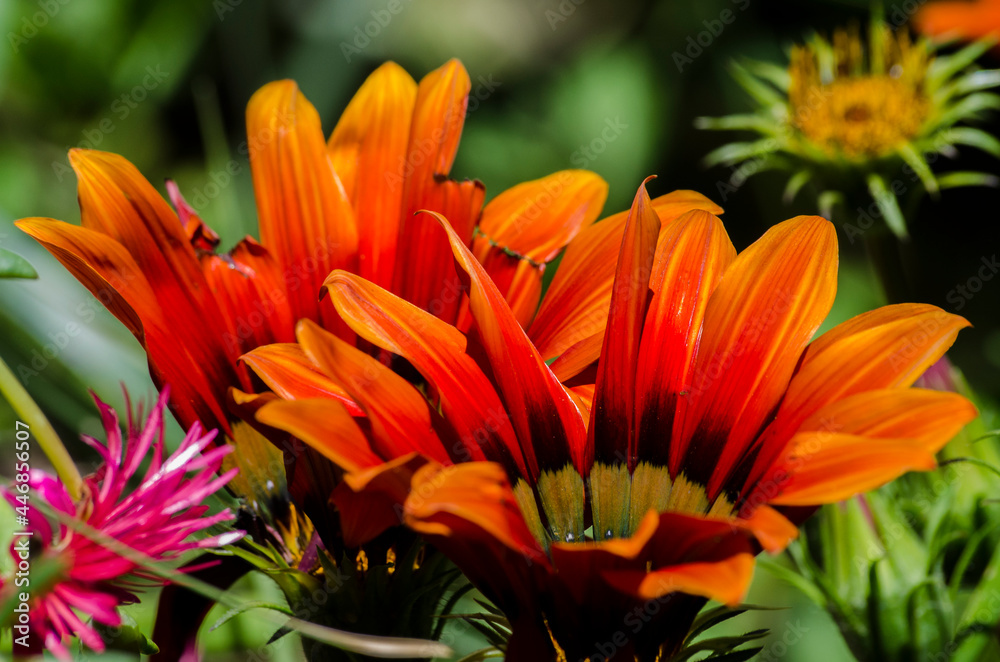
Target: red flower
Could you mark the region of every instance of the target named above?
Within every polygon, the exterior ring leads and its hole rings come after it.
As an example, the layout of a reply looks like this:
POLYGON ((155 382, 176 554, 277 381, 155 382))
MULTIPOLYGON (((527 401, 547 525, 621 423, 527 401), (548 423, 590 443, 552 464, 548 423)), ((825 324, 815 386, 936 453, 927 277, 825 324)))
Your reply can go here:
MULTIPOLYGON (((453 558, 471 580, 505 612, 515 628, 506 655, 512 660, 577 659, 600 653, 612 660, 652 659, 677 649, 704 597, 736 604, 750 581, 755 551, 748 534, 769 550, 780 550, 798 531, 772 505, 813 505, 841 500, 912 470, 934 467, 934 453, 977 412, 959 395, 908 388, 951 344, 966 321, 927 305, 890 306, 858 317, 809 342, 831 307, 836 287, 837 251, 834 226, 819 217, 799 217, 777 225, 738 257, 718 217, 697 209, 663 220, 641 187, 624 226, 596 225, 620 251, 616 270, 581 269, 572 243, 549 295, 577 302, 599 291, 613 273, 608 328, 552 355, 533 344, 488 274, 448 223, 439 217, 466 283, 474 327, 468 335, 356 275, 338 270, 326 282, 331 300, 346 323, 366 341, 406 359, 421 376, 415 385, 312 322, 299 323, 297 335, 305 361, 276 368, 253 360, 272 351, 263 347, 247 357, 273 385, 316 371, 343 387, 365 415, 357 418, 335 400, 313 397, 268 403, 257 414, 258 421, 286 430, 318 449, 348 472, 334 499, 343 513, 345 530, 364 540, 401 519, 453 558), (601 350, 596 373, 588 367, 601 350)), ((575 321, 579 306, 566 306, 563 319, 575 321)))

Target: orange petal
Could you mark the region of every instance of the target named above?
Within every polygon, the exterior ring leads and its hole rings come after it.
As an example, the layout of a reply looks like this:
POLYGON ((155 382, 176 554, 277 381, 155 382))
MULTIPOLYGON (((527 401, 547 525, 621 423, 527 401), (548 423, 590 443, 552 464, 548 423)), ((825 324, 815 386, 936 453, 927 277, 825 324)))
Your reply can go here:
POLYGON ((325 285, 337 310, 349 326, 360 336, 379 347, 404 357, 427 379, 434 389, 445 417, 454 427, 459 439, 468 453, 466 459, 499 461, 514 477, 528 475, 524 459, 513 430, 506 415, 497 415, 504 410, 501 401, 489 380, 471 357, 466 354, 466 338, 452 326, 410 304, 372 283, 347 272, 335 271, 327 280, 325 285))
MULTIPOLYGON (((529 331, 530 336, 544 358, 550 360, 560 355, 571 346, 586 338, 596 335, 602 336, 607 318, 615 272, 628 212, 621 212, 598 222, 581 231, 569 245, 529 331)), ((705 197, 692 191, 680 190, 652 199, 652 207, 659 217, 664 228, 684 213, 693 209, 703 209, 714 214, 722 214, 722 209, 705 197)))
POLYGON ((318 295, 323 279, 334 268, 352 266, 358 244, 358 231, 350 201, 332 167, 316 109, 301 95, 294 81, 286 80, 267 84, 253 95, 247 109, 248 145, 258 212, 261 241, 275 257, 286 279, 287 295, 296 318, 321 319, 318 295))
MULTIPOLYGON (((131 331, 147 351, 154 381, 159 385, 170 383, 172 390, 172 410, 185 427, 199 420, 207 427, 219 427, 230 434, 225 404, 225 390, 237 379, 223 351, 210 352, 217 339, 206 333, 200 318, 185 318, 191 312, 175 314, 159 299, 154 285, 149 282, 131 254, 117 240, 97 231, 48 219, 28 218, 17 222, 18 227, 41 243, 131 331), (169 323, 164 314, 164 309, 171 311, 169 323)), ((156 286, 163 286, 169 279, 155 280, 156 286)))
POLYGON ((194 302, 198 305, 204 303, 206 294, 197 287, 204 282, 196 255, 178 218, 168 204, 130 162, 118 155, 92 150, 72 149, 69 154, 70 162, 79 179, 78 190, 83 226, 114 238, 131 254, 144 273, 156 273, 158 278, 177 288, 178 303, 194 302))
POLYGON ((397 170, 387 176, 388 190, 402 189, 403 193, 403 214, 400 221, 398 253, 393 292, 410 302, 448 321, 454 319, 461 302, 457 276, 449 259, 447 244, 429 222, 413 216, 416 211, 427 210, 443 214, 468 246, 481 212, 484 190, 478 182, 454 182, 447 179, 456 154, 464 122, 471 85, 468 74, 459 61, 453 59, 421 80, 418 87, 405 162, 400 163, 397 170))
POLYGON ((611 297, 609 315, 597 374, 591 420, 588 430, 588 447, 593 447, 595 461, 608 465, 629 463, 629 452, 635 407, 636 369, 644 320, 649 300, 649 282, 661 222, 652 207, 643 181, 636 194, 626 224, 611 297))
POLYGON ((565 382, 578 375, 599 359, 604 342, 604 329, 600 332, 583 339, 564 350, 550 365, 550 367, 559 380, 565 382))
POLYGON ((202 266, 208 286, 214 295, 218 315, 227 326, 223 341, 229 351, 235 349, 238 354, 258 346, 274 342, 289 342, 294 340, 294 319, 286 298, 284 283, 277 263, 265 248, 248 236, 239 242, 228 255, 202 254, 202 266))
POLYGON ((957 393, 912 388, 869 391, 840 400, 820 409, 801 426, 800 432, 830 432, 880 438, 909 438, 929 452, 936 453, 968 423, 977 417, 978 411, 970 401, 957 393))
POLYGON ((678 399, 689 379, 701 338, 702 326, 709 299, 726 270, 736 257, 736 252, 720 220, 708 212, 697 210, 685 214, 667 228, 657 247, 657 256, 650 286, 655 292, 647 313, 636 364, 636 431, 630 456, 658 466, 669 466, 670 435, 664 432, 673 428, 678 399))
POLYGON ((544 554, 525 522, 503 468, 494 463, 473 462, 446 466, 430 463, 415 472, 410 493, 404 505, 404 521, 410 528, 424 535, 453 536, 466 539, 486 537, 532 559, 543 560, 544 554))
POLYGON ((776 554, 782 551, 794 540, 798 537, 799 530, 791 521, 775 509, 765 505, 760 505, 747 517, 734 520, 734 524, 745 528, 753 534, 768 553, 776 554))
POLYGON ((898 304, 867 312, 837 326, 821 336, 808 346, 776 416, 761 437, 760 451, 751 474, 751 484, 772 464, 801 424, 821 408, 851 395, 871 390, 908 387, 948 350, 961 329, 970 325, 966 320, 926 304, 898 304))
POLYGON ((969 41, 981 38, 1000 34, 1000 3, 991 0, 965 1, 959 2, 938 0, 921 7, 913 19, 914 26, 918 32, 941 38, 958 38, 969 41))
POLYGON ((389 179, 405 160, 417 88, 415 81, 397 64, 388 61, 373 72, 359 89, 345 110, 331 136, 328 147, 334 169, 340 178, 356 212, 358 228, 358 274, 384 287, 391 287, 403 200, 403 186, 389 186, 389 179))
POLYGON ((930 470, 936 467, 935 455, 916 441, 908 439, 886 439, 822 432, 802 432, 793 438, 788 458, 774 469, 775 482, 782 485, 780 494, 770 500, 774 505, 809 506, 837 502, 880 486, 911 470, 930 470))
POLYGON ((837 272, 837 244, 834 226, 821 217, 798 217, 772 227, 765 235, 736 258, 711 296, 705 315, 702 337, 687 396, 683 399, 671 449, 671 474, 683 472, 692 482, 708 486, 708 498, 713 501, 736 465, 741 460, 766 419, 781 400, 804 348, 829 311, 835 297, 837 272))
POLYGON ((558 471, 570 462, 583 474, 586 433, 582 417, 571 399, 526 336, 491 279, 447 221, 435 213, 438 223, 446 230, 456 263, 468 277, 470 311, 476 322, 479 338, 491 365, 501 396, 528 461, 532 479, 536 479, 541 469, 558 471))
POLYGON ((536 263, 548 263, 583 229, 589 226, 596 220, 607 197, 608 184, 595 173, 583 170, 563 170, 539 179, 521 183, 499 194, 484 208, 474 251, 481 260, 489 248, 508 251, 536 263))
POLYGON ((407 454, 387 462, 356 473, 345 474, 343 483, 334 491, 331 500, 341 513, 341 527, 345 545, 349 548, 359 546, 369 541, 389 528, 403 523, 403 506, 413 486, 414 474, 429 462, 425 457, 414 454, 407 454))
POLYGON ((15 222, 16 226, 41 244, 95 296, 101 299, 111 313, 145 346, 144 325, 163 326, 162 312, 156 301, 152 288, 134 259, 120 243, 103 233, 47 218, 26 218, 15 222))
POLYGON ((363 412, 342 387, 324 374, 307 356, 300 345, 293 343, 278 343, 258 347, 241 357, 266 384, 272 390, 285 400, 321 398, 333 399, 341 403, 352 416, 364 416, 363 412))
POLYGON ((346 471, 358 471, 381 465, 384 460, 374 452, 364 434, 345 407, 335 400, 323 398, 293 400, 276 400, 261 407, 256 414, 256 420, 260 423, 288 432, 318 451, 346 471))
POLYGON ((713 562, 696 562, 676 565, 646 573, 639 571, 610 571, 605 573, 605 579, 621 590, 645 600, 651 600, 672 593, 679 592, 716 600, 731 607, 739 605, 743 600, 752 580, 755 563, 754 556, 749 553, 741 553, 713 562))
POLYGON ((373 446, 383 458, 392 459, 413 452, 420 453, 442 462, 450 462, 444 448, 434 432, 427 402, 412 385, 376 360, 308 320, 301 320, 297 327, 297 338, 308 357, 329 377, 339 384, 364 411, 370 420, 373 446))

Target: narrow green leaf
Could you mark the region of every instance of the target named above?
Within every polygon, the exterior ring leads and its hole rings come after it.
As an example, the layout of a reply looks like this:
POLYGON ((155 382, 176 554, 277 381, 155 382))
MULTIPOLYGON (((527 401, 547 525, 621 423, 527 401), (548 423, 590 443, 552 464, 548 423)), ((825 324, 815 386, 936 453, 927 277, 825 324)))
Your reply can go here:
POLYGON ((938 185, 934 175, 929 165, 923 157, 909 144, 905 144, 897 151, 906 164, 917 174, 927 191, 932 194, 938 193, 938 185))
POLYGON ((740 63, 732 61, 729 68, 730 73, 739 85, 759 103, 766 106, 779 105, 785 105, 785 98, 778 90, 756 76, 740 63))
POLYGON ((293 612, 286 606, 281 605, 264 601, 245 601, 240 606, 230 609, 209 628, 209 631, 214 631, 235 617, 250 610, 260 608, 265 609, 269 609, 280 612, 289 616, 294 616, 293 612))
POLYGON ((927 76, 932 86, 937 86, 942 84, 952 76, 971 64, 994 45, 995 40, 989 39, 983 39, 975 42, 950 55, 938 55, 931 64, 927 76))
POLYGON ((0 248, 0 278, 6 278, 35 279, 38 277, 37 273, 30 263, 22 257, 6 249, 0 248))
POLYGON ((783 194, 783 201, 787 204, 791 204, 803 186, 808 183, 812 176, 811 172, 807 170, 801 170, 791 177, 786 184, 783 194))
POLYGON ((945 135, 950 142, 961 145, 965 145, 975 147, 988 153, 995 156, 1000 157, 1000 141, 994 136, 978 128, 962 126, 949 129, 945 135))
POLYGON ((880 175, 873 173, 868 176, 867 180, 869 191, 877 203, 890 230, 901 240, 905 240, 909 238, 906 224, 896 198, 889 190, 884 180, 880 175))

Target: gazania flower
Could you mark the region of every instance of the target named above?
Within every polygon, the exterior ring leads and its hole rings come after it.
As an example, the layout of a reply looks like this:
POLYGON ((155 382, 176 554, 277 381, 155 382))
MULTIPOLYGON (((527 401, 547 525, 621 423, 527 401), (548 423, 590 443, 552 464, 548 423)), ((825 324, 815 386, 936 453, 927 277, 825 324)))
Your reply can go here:
POLYGON ((237 361, 244 352, 263 344, 292 341, 296 321, 307 318, 350 340, 352 334, 340 324, 330 304, 319 300, 319 288, 333 268, 354 271, 450 322, 457 320, 461 298, 445 240, 411 217, 419 209, 445 213, 460 237, 481 256, 504 282, 513 305, 534 313, 544 268, 577 233, 595 221, 606 196, 607 186, 597 175, 584 171, 565 171, 519 186, 496 199, 493 213, 480 220, 485 190, 479 182, 448 180, 466 114, 470 80, 462 64, 452 60, 417 83, 397 65, 388 62, 372 74, 349 103, 327 143, 317 113, 291 80, 267 84, 252 97, 247 110, 248 146, 258 209, 261 242, 246 237, 227 254, 214 253, 219 239, 184 200, 175 185, 167 184, 176 213, 130 163, 116 154, 73 149, 69 159, 78 176, 82 227, 43 218, 22 219, 17 225, 40 242, 124 323, 146 348, 154 381, 173 385, 172 410, 185 427, 196 421, 233 437, 226 397, 229 387, 254 391, 248 372, 237 361))
POLYGON ((964 41, 974 41, 986 38, 995 39, 1000 38, 1000 0, 935 0, 922 6, 912 20, 916 30, 928 36, 944 39, 960 39, 964 41))
MULTIPOLYGON (((233 478, 235 470, 216 476, 230 447, 225 445, 206 451, 217 432, 204 432, 199 424, 194 424, 175 453, 167 457, 164 448, 164 413, 169 391, 165 388, 143 425, 130 414, 124 441, 115 411, 95 397, 107 436, 106 443, 84 436, 83 440, 100 454, 104 462, 94 474, 84 480, 84 496, 75 503, 62 483, 38 469, 30 471, 30 499, 42 499, 48 506, 157 561, 171 561, 187 551, 212 548, 236 542, 243 535, 239 530, 195 540, 192 536, 234 516, 227 510, 209 516, 203 501, 233 478), (151 461, 143 478, 132 491, 127 488, 146 458, 151 461)), ((56 529, 28 500, 29 526, 31 546, 29 553, 33 567, 56 566, 55 577, 49 587, 30 585, 30 629, 56 657, 69 660, 68 639, 78 637, 90 650, 104 651, 104 642, 86 618, 108 626, 122 625, 117 607, 138 601, 134 591, 146 585, 159 584, 161 580, 107 547, 60 523, 56 529)), ((23 508, 19 493, 7 488, 2 492, 14 508, 23 508)), ((20 550, 17 539, 10 550, 16 561, 20 550)))
POLYGON ((907 235, 905 217, 924 192, 935 194, 942 188, 972 185, 995 185, 996 178, 985 173, 958 172, 936 175, 931 166, 941 156, 956 157, 956 146, 969 145, 1000 156, 1000 144, 993 136, 970 126, 984 109, 1000 107, 1000 96, 986 90, 1000 85, 1000 75, 970 66, 983 49, 979 43, 951 55, 936 55, 925 39, 912 43, 906 30, 893 31, 874 18, 865 44, 856 30, 837 30, 830 41, 818 36, 793 49, 787 71, 761 61, 732 66, 735 78, 753 97, 757 105, 753 113, 697 120, 700 128, 749 131, 757 135, 753 141, 726 144, 705 157, 708 165, 722 164, 731 167, 733 176, 717 185, 724 200, 757 171, 780 168, 790 174, 784 196, 790 202, 807 183, 815 189, 822 212, 829 217, 838 204, 857 222, 844 225, 850 240, 868 230, 872 221, 883 216, 888 227, 901 238, 907 235), (866 192, 860 200, 856 191, 866 192))
MULTIPOLYGON (((796 535, 796 527, 772 506, 811 506, 843 499, 914 469, 933 468, 935 453, 976 411, 962 396, 908 388, 950 345, 966 321, 928 305, 894 305, 850 320, 809 343, 832 305, 836 287, 837 249, 833 226, 819 217, 800 217, 781 223, 738 256, 717 216, 698 208, 663 220, 641 187, 623 228, 608 227, 608 242, 621 246, 597 368, 576 373, 568 388, 559 379, 567 364, 591 366, 570 347, 552 361, 529 340, 501 292, 450 225, 439 217, 465 280, 474 327, 466 334, 354 274, 338 270, 325 282, 330 299, 346 323, 370 343, 407 360, 420 376, 415 385, 311 321, 298 324, 297 337, 307 364, 253 363, 263 379, 292 383, 318 373, 342 386, 365 414, 357 419, 336 399, 311 397, 269 403, 258 411, 257 420, 288 431, 321 451, 348 472, 334 499, 344 514, 369 536, 401 519, 440 547, 508 617, 514 629, 506 651, 509 660, 579 659, 599 655, 610 660, 653 660, 677 650, 705 597, 736 604, 744 594, 754 566, 751 534, 767 549, 777 551, 796 535)), ((575 292, 590 292, 606 277, 600 268, 581 270, 571 246, 562 263, 575 292)))

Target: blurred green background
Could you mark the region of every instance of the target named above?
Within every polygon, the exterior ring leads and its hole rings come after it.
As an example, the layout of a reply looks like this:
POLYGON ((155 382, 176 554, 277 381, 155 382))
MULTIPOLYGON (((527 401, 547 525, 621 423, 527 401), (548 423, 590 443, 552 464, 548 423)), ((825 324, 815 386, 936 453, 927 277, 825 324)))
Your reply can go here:
MULTIPOLYGON (((450 57, 459 57, 471 73, 474 94, 453 176, 481 178, 490 194, 561 168, 584 167, 600 173, 611 184, 607 213, 626 208, 642 178, 657 173, 653 195, 679 188, 696 188, 726 207, 725 222, 737 248, 742 249, 774 223, 797 214, 817 213, 804 195, 791 208, 780 201, 785 175, 765 173, 724 196, 719 186, 732 174, 724 169, 704 170, 699 159, 732 136, 693 130, 693 118, 747 110, 750 103, 725 70, 731 58, 750 57, 783 63, 788 45, 811 32, 867 19, 867 1, 711 0, 661 2, 578 0, 449 1, 185 0, 0 0, 0 245, 28 257, 41 276, 34 282, 0 282, 0 355, 14 368, 67 439, 100 430, 85 389, 120 407, 122 383, 137 397, 154 393, 140 348, 131 336, 46 253, 11 226, 17 217, 44 216, 78 222, 74 180, 65 153, 73 146, 93 147, 126 155, 157 187, 172 177, 227 247, 257 227, 244 140, 244 107, 255 89, 276 78, 294 78, 320 113, 327 133, 358 85, 382 60, 396 59, 417 79, 450 57), (699 33, 712 33, 708 47, 691 47, 699 33), (717 21, 726 10, 736 17, 729 25, 717 21), (691 60, 678 67, 678 52, 691 60)), ((950 355, 987 402, 1000 397, 1000 278, 957 307, 953 292, 998 251, 997 191, 958 191, 922 205, 919 218, 910 220, 920 262, 919 299, 965 315, 976 327, 964 332, 950 355)), ((793 606, 792 610, 744 617, 743 630, 760 624, 774 629, 766 651, 776 660, 844 659, 844 648, 825 615, 761 571, 750 601, 793 606)), ((841 285, 829 325, 882 303, 882 294, 860 247, 841 232, 841 285)), ((243 659, 271 635, 247 615, 204 637, 210 660, 243 659)), ((963 152, 964 169, 1000 172, 1000 163, 963 152)), ((12 413, 0 402, 0 448, 12 440, 12 413)), ((9 459, 3 455, 0 472, 9 475, 9 459)), ((273 653, 282 660, 290 646, 273 653)))

